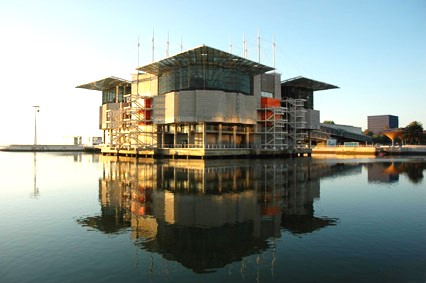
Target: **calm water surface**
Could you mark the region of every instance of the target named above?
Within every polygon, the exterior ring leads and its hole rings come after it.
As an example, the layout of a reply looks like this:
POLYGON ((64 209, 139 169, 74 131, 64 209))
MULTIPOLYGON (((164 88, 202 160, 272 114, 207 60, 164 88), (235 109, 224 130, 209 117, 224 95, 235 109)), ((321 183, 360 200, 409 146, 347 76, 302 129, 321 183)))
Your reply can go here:
POLYGON ((0 152, 0 282, 426 282, 426 183, 425 179, 426 157, 392 158, 363 158, 341 159, 310 158, 259 160, 173 160, 129 159, 77 153, 20 153, 0 152))

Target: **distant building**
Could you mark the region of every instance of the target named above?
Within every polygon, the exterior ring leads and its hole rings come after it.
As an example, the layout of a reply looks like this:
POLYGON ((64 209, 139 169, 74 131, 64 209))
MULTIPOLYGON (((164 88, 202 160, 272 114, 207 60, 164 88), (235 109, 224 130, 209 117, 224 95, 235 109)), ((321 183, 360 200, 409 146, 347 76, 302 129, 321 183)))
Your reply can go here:
POLYGON ((349 125, 332 124, 320 123, 320 133, 327 135, 327 139, 333 139, 337 141, 337 144, 343 144, 346 142, 354 142, 371 143, 372 141, 372 137, 362 134, 362 130, 361 127, 357 127, 349 125))
POLYGON ((368 130, 374 133, 375 134, 379 134, 383 132, 385 130, 397 128, 399 127, 399 120, 398 116, 390 115, 375 115, 373 116, 368 116, 368 130))

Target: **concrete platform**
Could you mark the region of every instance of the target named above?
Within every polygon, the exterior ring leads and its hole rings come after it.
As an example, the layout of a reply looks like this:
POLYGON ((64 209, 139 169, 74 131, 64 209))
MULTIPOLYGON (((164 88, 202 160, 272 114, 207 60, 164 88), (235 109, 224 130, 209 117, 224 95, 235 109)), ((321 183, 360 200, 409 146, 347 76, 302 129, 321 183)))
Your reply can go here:
POLYGON ((159 158, 182 159, 182 158, 187 159, 193 158, 197 159, 237 157, 241 158, 248 157, 284 157, 307 156, 311 156, 311 149, 306 148, 289 150, 285 149, 280 150, 268 149, 234 148, 174 148, 152 149, 118 149, 105 147, 101 147, 101 152, 103 155, 122 156, 147 157, 159 158))
POLYGON ((378 151, 376 147, 371 146, 365 147, 352 147, 344 146, 346 147, 336 146, 317 146, 312 148, 312 154, 340 154, 345 155, 343 154, 350 155, 377 155, 378 151))
POLYGON ((318 154, 355 155, 409 155, 426 155, 426 146, 405 145, 401 147, 395 146, 383 146, 379 147, 371 146, 361 146, 357 147, 339 146, 317 146, 312 149, 312 154, 318 154))
POLYGON ((53 152, 66 151, 64 152, 71 151, 86 151, 86 147, 82 145, 29 145, 14 144, 10 145, 4 145, 0 146, 0 151, 5 151, 26 152, 53 152))

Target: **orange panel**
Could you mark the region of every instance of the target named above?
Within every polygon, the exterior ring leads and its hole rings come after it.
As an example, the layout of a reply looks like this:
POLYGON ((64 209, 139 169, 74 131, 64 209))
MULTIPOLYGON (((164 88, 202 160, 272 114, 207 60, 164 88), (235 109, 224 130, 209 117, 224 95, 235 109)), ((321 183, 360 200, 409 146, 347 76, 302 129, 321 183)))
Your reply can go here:
POLYGON ((279 107, 281 106, 280 101, 280 99, 276 99, 272 98, 262 97, 261 100, 261 106, 262 108, 275 107, 279 107))

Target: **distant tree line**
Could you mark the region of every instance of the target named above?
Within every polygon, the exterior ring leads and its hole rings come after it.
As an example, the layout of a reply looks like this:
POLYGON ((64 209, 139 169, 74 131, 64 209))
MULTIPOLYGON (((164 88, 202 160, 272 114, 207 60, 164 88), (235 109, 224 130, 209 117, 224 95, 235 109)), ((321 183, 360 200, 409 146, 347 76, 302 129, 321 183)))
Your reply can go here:
POLYGON ((334 126, 335 122, 331 120, 325 120, 324 119, 323 124, 333 124, 334 126))
MULTIPOLYGON (((422 123, 417 121, 413 121, 404 128, 403 129, 403 136, 401 141, 398 137, 395 141, 400 143, 414 145, 426 144, 426 135, 425 135, 422 123)), ((373 143, 384 144, 391 144, 391 140, 386 136, 382 134, 376 135, 372 132, 367 129, 362 134, 370 136, 373 138, 373 143)))

